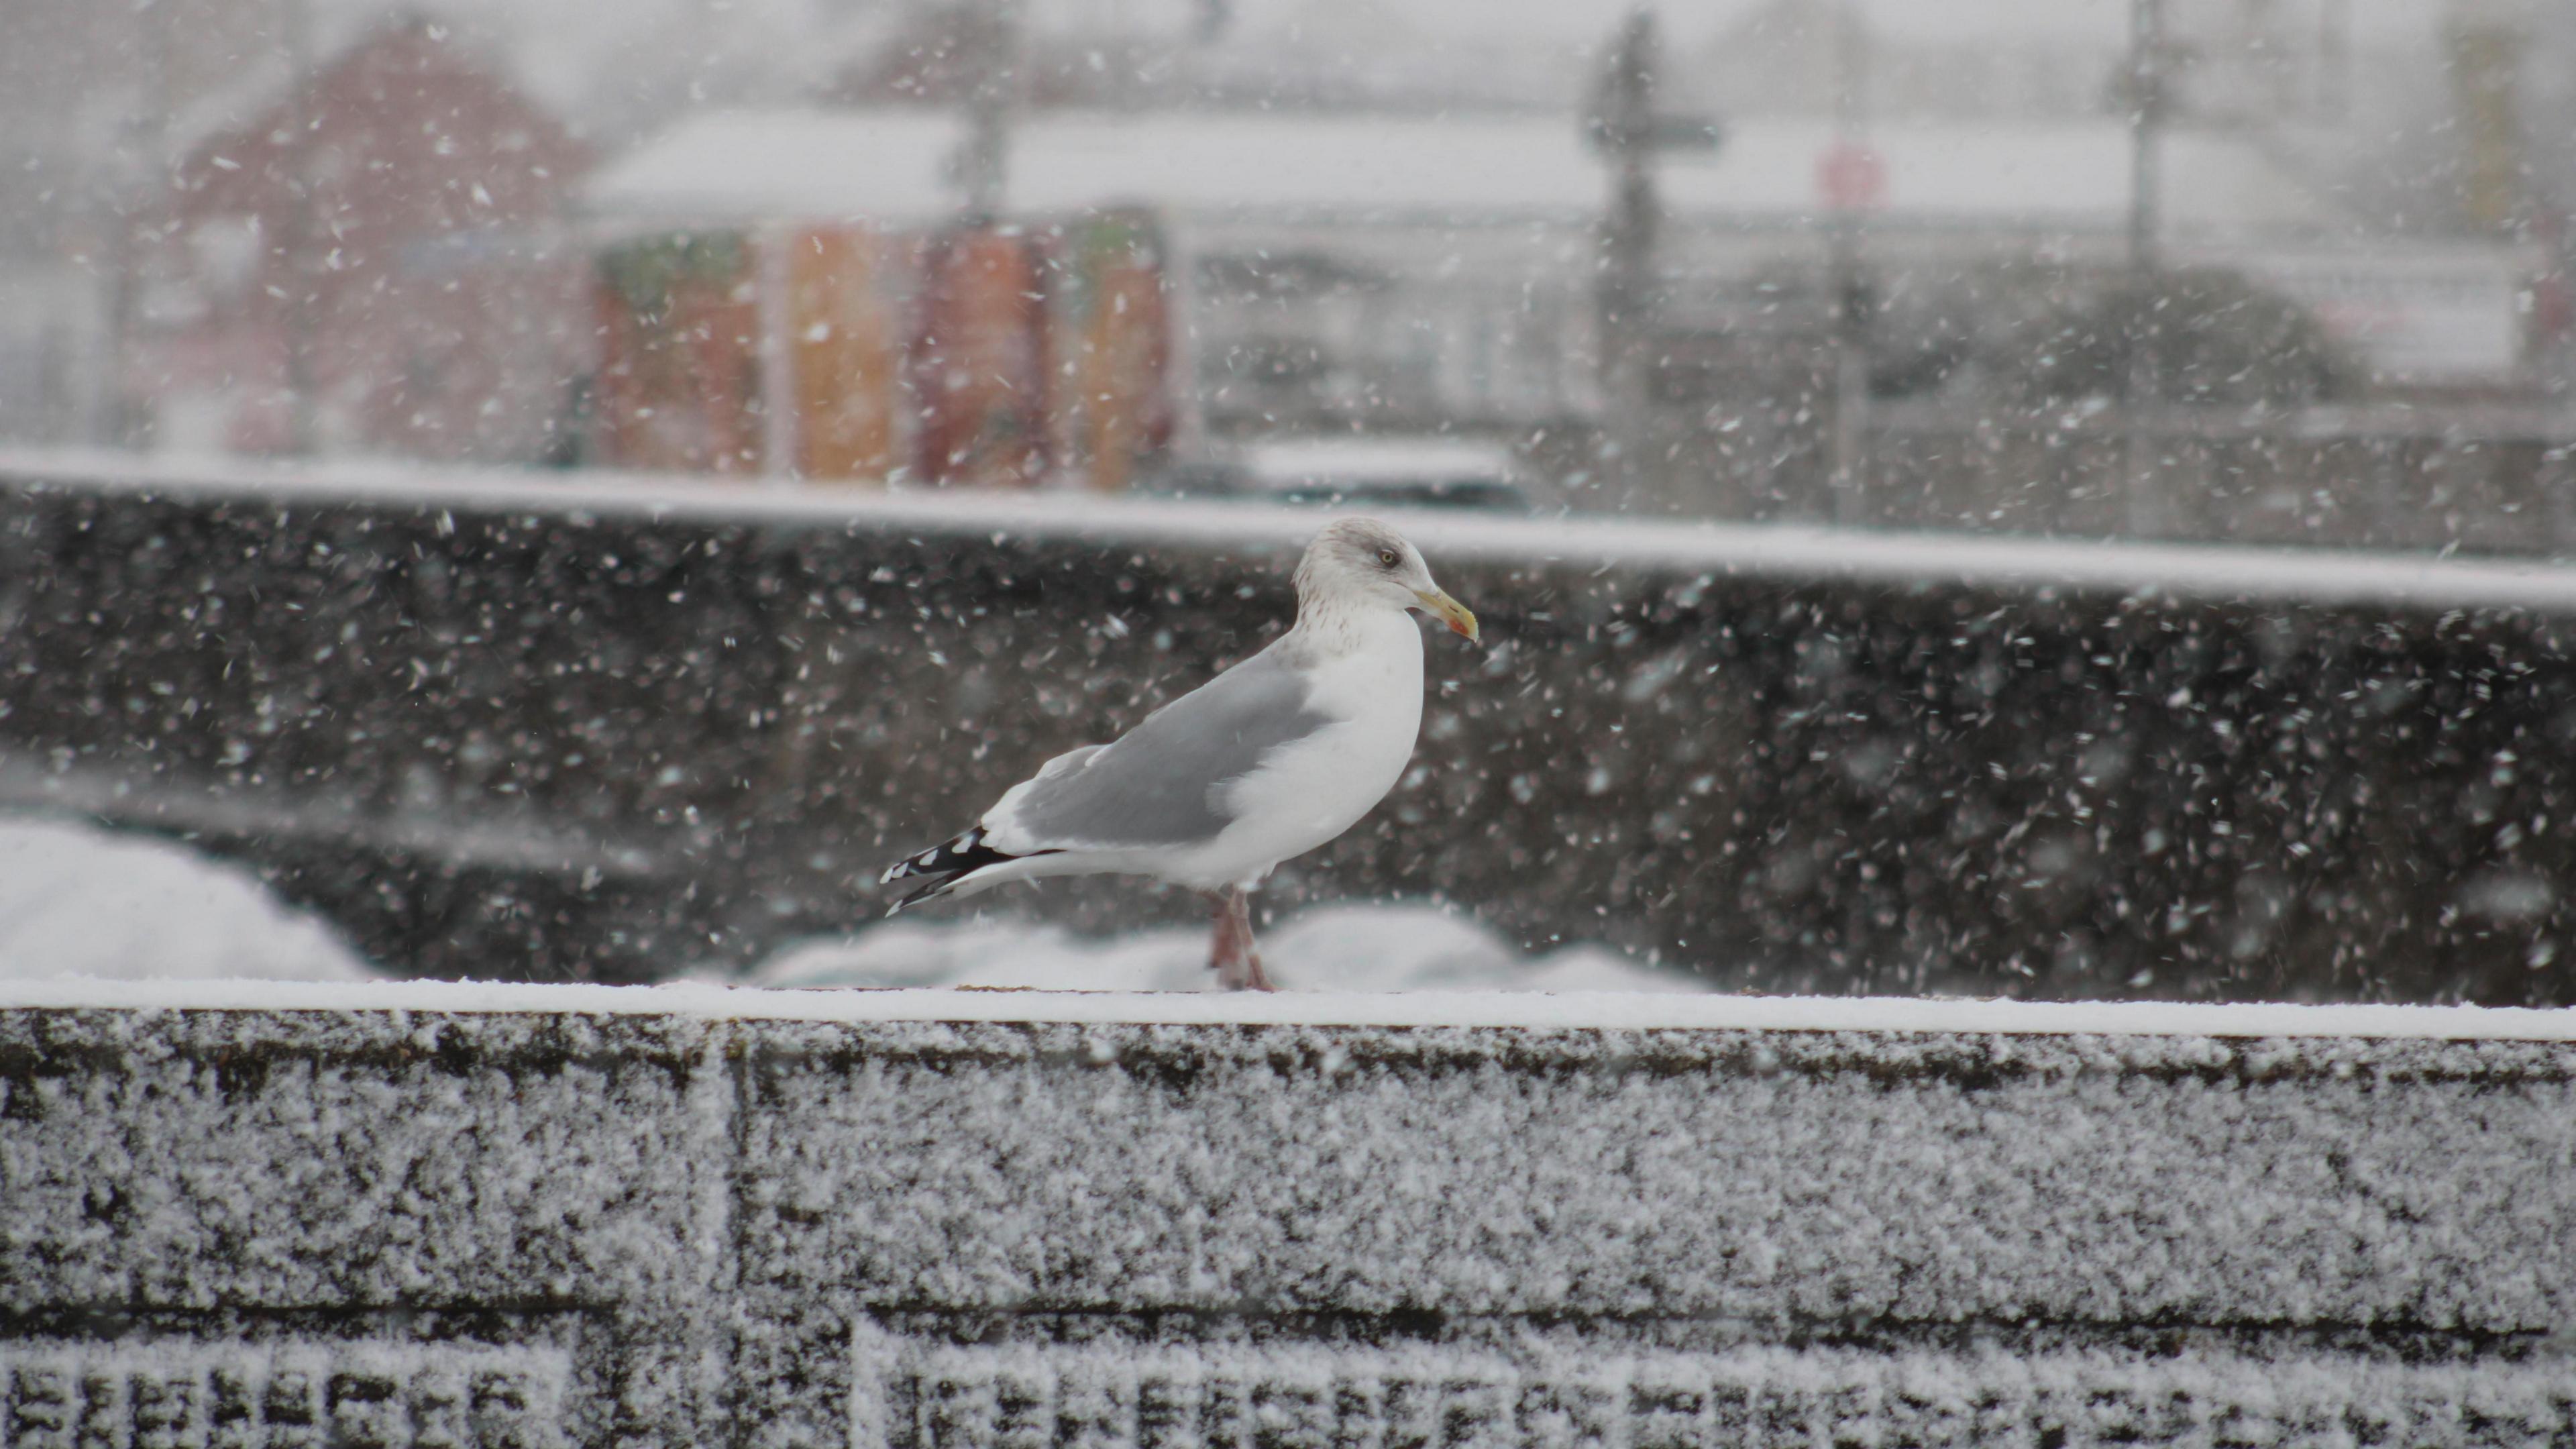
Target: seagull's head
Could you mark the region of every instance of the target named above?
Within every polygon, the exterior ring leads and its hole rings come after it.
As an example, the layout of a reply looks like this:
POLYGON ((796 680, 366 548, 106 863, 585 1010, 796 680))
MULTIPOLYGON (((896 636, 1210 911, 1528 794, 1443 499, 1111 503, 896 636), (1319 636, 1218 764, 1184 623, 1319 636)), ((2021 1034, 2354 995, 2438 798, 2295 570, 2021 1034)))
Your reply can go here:
POLYGON ((1437 586, 1420 552, 1390 526, 1373 519, 1354 517, 1336 520, 1323 529, 1310 545, 1297 570, 1296 582, 1301 602, 1319 599, 1383 604, 1398 609, 1419 609, 1445 622, 1452 631, 1473 640, 1480 636, 1475 615, 1437 586))

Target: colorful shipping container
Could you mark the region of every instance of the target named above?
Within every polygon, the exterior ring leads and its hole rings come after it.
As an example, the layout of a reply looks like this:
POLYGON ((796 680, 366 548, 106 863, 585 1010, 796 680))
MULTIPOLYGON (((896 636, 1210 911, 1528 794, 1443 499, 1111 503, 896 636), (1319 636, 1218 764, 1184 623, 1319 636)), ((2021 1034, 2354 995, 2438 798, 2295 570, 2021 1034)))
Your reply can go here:
POLYGON ((1171 446, 1176 416, 1166 256, 1148 215, 1103 212, 1049 227, 986 226, 909 233, 855 223, 667 234, 619 242, 597 253, 600 362, 593 394, 592 455, 609 466, 937 486, 1127 488, 1171 446))
POLYGON ((597 293, 601 357, 593 397, 593 455, 623 468, 745 474, 762 469, 758 363, 759 326, 750 240, 732 233, 693 233, 643 239, 614 246, 599 255, 597 293))
POLYGON ((797 472, 810 479, 882 481, 903 463, 908 432, 903 371, 907 337, 905 280, 912 250, 904 240, 862 225, 809 228, 791 235, 787 243, 787 355, 793 367, 797 472))

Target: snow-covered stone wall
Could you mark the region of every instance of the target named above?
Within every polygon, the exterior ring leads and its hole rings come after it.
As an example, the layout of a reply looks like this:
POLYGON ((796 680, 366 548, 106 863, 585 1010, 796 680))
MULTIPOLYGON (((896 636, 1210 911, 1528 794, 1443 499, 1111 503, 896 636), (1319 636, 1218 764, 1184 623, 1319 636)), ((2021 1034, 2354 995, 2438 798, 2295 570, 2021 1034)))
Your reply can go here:
MULTIPOLYGON (((1400 897, 1460 906, 1528 953, 1596 942, 1732 990, 2570 1003, 2576 985, 2576 569, 2534 562, 1696 524, 1673 520, 1414 516, 1403 524, 1486 626, 1483 645, 1437 640, 1416 766, 1362 825, 1272 877, 1263 903, 1280 910, 1400 897)), ((802 492, 597 473, 568 477, 0 455, 0 803, 157 831, 254 868, 287 902, 325 914, 367 960, 398 974, 646 981, 752 963, 877 918, 883 864, 955 832, 1046 757, 1117 733, 1284 626, 1288 572, 1316 511, 1072 495, 802 492)), ((973 903, 1099 934, 1201 919, 1198 901, 1116 880, 1066 880, 973 903)))
POLYGON ((2562 1013, 1840 1005, 1667 998, 1217 1000, 1012 993, 725 993, 708 988, 128 987, 23 984, 0 1009, 0 1445, 571 1444, 919 1445, 2530 1444, 2576 1434, 2576 1019, 2562 1013))

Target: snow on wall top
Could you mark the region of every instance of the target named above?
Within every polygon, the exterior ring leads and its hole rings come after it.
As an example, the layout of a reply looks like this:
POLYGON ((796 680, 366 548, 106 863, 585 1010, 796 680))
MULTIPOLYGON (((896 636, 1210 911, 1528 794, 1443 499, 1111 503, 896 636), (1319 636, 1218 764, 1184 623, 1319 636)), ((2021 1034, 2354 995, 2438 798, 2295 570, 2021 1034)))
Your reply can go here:
MULTIPOLYGON (((2075 541, 2021 537, 1603 517, 1511 518, 1385 509, 1436 563, 1467 561, 1619 568, 1667 576, 1714 575, 1900 585, 1953 582, 1988 588, 2176 599, 2364 606, 2405 610, 2514 609, 2550 615, 2576 615, 2576 569, 2558 562, 2469 559, 2421 553, 2075 541)), ((1308 507, 1027 492, 801 490, 600 471, 534 481, 524 472, 337 462, 315 468, 218 459, 141 458, 108 452, 0 448, 0 487, 47 486, 321 506, 344 504, 567 520, 631 517, 858 532, 1025 538, 1263 553, 1299 550, 1327 515, 1308 507)))
MULTIPOLYGON (((1462 224, 1537 216, 1588 222, 1602 204, 1603 168, 1565 117, 1430 117, 1046 112, 1013 125, 1006 182, 1010 207, 1037 214, 1134 203, 1201 218, 1433 219, 1462 224)), ((587 187, 587 208, 603 216, 731 223, 849 216, 908 223, 948 217, 962 200, 947 166, 960 141, 956 117, 918 111, 727 111, 684 120, 606 169, 587 187)), ((1874 138, 1888 177, 1880 223, 2031 225, 2054 230, 2117 230, 2127 219, 2129 138, 2117 121, 2045 126, 1928 126, 1874 138)), ((1669 156, 1659 168, 1668 210, 1683 219, 1800 223, 1820 213, 1816 168, 1835 138, 1822 121, 1739 121, 1714 153, 1669 156)), ((2331 203, 2239 139, 2182 132, 2163 138, 2165 168, 2195 180, 2174 194, 2167 230, 2199 234, 2329 229, 2339 217, 2331 203)))
POLYGON ((1402 1027, 1522 1027, 1603 1030, 2327 1038, 2576 1042, 2576 1010, 2360 1005, 2236 1004, 1730 996, 1627 993, 1333 992, 1250 994, 915 990, 780 991, 687 982, 645 987, 423 981, 370 983, 53 978, 0 982, 0 1008, 359 1013, 521 1013, 820 1023, 1020 1023, 1402 1027))

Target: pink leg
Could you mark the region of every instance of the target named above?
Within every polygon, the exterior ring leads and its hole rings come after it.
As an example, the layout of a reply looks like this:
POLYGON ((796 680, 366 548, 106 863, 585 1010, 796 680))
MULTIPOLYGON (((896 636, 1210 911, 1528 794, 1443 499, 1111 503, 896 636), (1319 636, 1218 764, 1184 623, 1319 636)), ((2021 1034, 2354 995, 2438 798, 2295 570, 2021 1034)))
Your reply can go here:
POLYGON ((1220 985, 1233 988, 1241 971, 1241 949, 1234 932, 1234 922, 1229 898, 1223 894, 1210 894, 1208 898, 1214 907, 1211 948, 1208 967, 1217 974, 1220 985))
POLYGON ((1256 944, 1250 914, 1250 893, 1238 889, 1230 893, 1230 904, 1235 923, 1235 932, 1246 968, 1244 985, 1250 989, 1268 992, 1278 989, 1266 975, 1256 944))
POLYGON ((1217 973, 1220 986, 1232 990, 1276 990, 1264 972, 1254 941, 1246 892, 1231 888, 1216 898, 1216 911, 1210 966, 1217 973))

